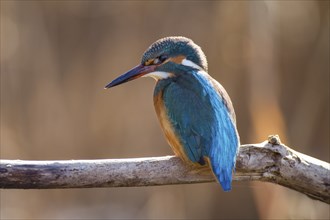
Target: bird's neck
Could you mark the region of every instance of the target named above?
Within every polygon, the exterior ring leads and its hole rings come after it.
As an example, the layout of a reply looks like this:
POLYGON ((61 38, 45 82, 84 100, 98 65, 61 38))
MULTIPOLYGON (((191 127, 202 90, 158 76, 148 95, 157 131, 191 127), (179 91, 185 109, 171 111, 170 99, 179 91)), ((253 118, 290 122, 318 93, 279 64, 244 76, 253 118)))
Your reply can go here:
POLYGON ((163 91, 165 88, 173 82, 177 80, 176 78, 178 77, 174 77, 172 78, 168 78, 162 79, 157 81, 154 91, 154 97, 158 96, 159 94, 159 92, 163 91))

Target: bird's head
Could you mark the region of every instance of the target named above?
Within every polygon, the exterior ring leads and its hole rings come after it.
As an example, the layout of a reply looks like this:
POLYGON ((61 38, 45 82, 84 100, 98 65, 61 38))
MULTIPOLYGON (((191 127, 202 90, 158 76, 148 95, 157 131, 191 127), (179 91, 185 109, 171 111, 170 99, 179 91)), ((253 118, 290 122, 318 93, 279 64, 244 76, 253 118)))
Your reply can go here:
POLYGON ((205 56, 203 52, 199 46, 194 43, 191 39, 183 37, 167 37, 158 40, 151 45, 144 53, 140 64, 112 81, 104 88, 110 88, 143 76, 149 76, 154 78, 157 80, 165 79, 169 77, 176 77, 183 73, 182 69, 195 69, 200 70, 207 71, 207 61, 205 56))

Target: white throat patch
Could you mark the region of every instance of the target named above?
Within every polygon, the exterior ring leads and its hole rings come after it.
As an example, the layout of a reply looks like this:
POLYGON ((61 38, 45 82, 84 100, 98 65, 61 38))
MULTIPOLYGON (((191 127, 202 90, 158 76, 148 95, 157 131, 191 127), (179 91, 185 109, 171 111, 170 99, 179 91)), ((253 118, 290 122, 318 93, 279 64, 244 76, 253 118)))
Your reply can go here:
POLYGON ((156 72, 152 72, 144 75, 141 77, 151 77, 155 79, 156 81, 158 80, 165 79, 171 77, 172 77, 175 75, 172 73, 160 71, 154 71, 156 72))

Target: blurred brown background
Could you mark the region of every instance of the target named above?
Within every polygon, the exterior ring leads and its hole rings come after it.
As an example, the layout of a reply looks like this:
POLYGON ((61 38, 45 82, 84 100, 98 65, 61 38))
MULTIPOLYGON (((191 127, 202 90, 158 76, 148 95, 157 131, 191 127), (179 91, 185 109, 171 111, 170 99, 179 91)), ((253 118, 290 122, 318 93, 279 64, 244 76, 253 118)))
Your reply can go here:
MULTIPOLYGON (((1 159, 19 159, 36 160, 122 158, 172 155, 171 151, 160 130, 152 104, 152 95, 155 82, 151 79, 141 79, 107 91, 103 90, 104 85, 122 73, 139 63, 143 52, 152 42, 164 36, 181 35, 191 38, 202 47, 209 60, 209 73, 227 89, 234 103, 242 143, 257 143, 265 140, 269 134, 278 133, 285 143, 298 151, 329 162, 329 1, 210 1, 206 2, 188 1, 1 1, 1 159)), ((216 183, 159 187, 56 190, 1 190, 1 219, 18 219, 127 218, 248 219, 329 219, 329 206, 286 188, 266 183, 235 183, 230 193, 224 193, 216 183)))

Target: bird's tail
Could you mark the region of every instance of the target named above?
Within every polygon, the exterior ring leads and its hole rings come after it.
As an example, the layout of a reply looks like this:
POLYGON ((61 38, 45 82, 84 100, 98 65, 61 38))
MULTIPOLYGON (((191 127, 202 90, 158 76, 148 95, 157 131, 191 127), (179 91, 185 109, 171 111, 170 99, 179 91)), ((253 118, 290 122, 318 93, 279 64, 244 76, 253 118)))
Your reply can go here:
POLYGON ((213 173, 215 176, 217 180, 221 185, 224 191, 230 191, 231 189, 232 178, 233 172, 235 169, 236 154, 237 150, 235 148, 213 148, 210 153, 209 160, 213 173), (228 152, 228 149, 230 149, 231 152, 228 152))
POLYGON ((213 162, 212 165, 212 170, 216 178, 222 187, 223 190, 225 191, 229 191, 231 190, 232 176, 232 167, 228 169, 224 168, 220 168, 222 167, 218 165, 215 165, 213 162))

